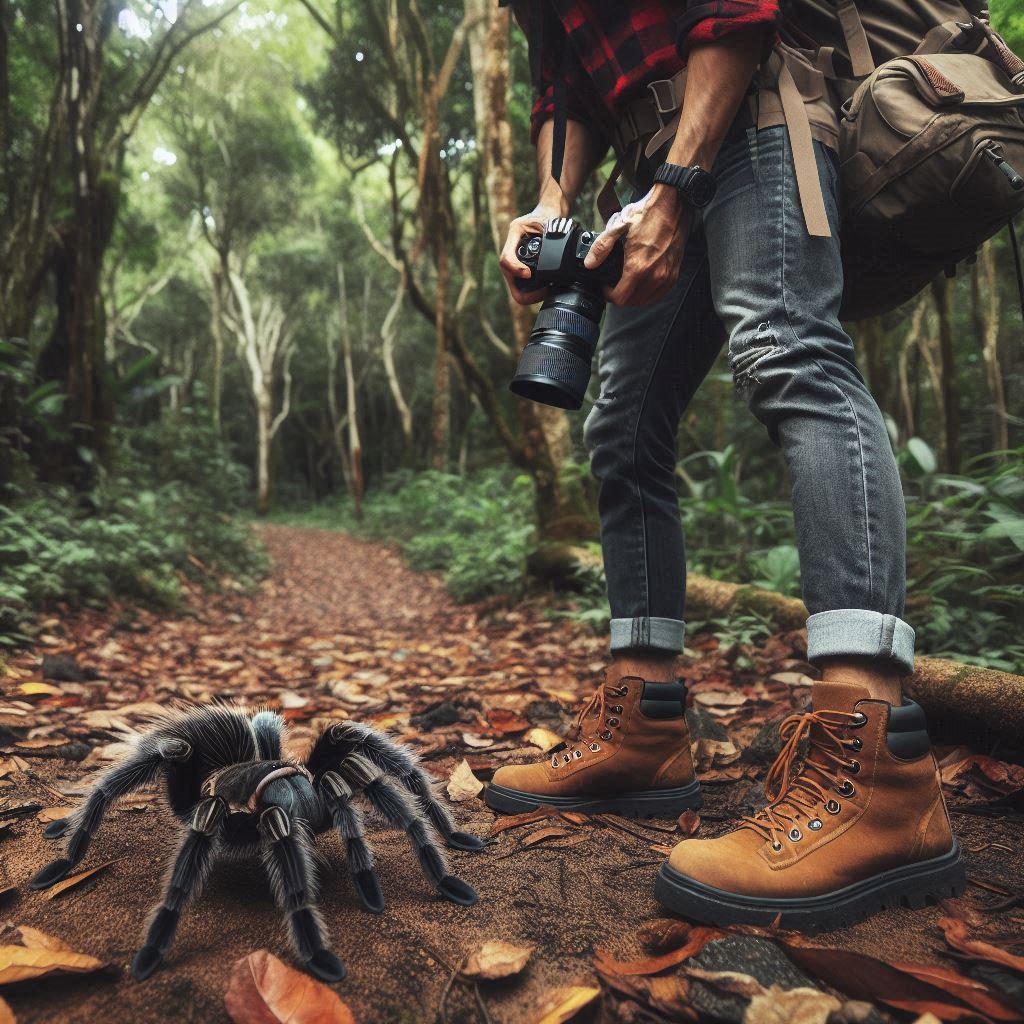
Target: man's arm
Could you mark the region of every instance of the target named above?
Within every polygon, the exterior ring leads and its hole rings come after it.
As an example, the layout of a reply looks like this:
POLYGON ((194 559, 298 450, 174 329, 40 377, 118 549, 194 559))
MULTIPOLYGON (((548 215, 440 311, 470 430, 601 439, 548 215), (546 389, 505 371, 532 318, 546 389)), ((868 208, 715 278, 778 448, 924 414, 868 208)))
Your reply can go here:
MULTIPOLYGON (((734 32, 718 40, 699 43, 690 51, 686 86, 678 129, 667 158, 670 163, 686 166, 697 164, 706 169, 711 168, 763 54, 767 29, 760 27, 734 32)), ((666 294, 676 282, 693 215, 681 200, 676 188, 657 183, 646 196, 614 216, 592 247, 585 264, 589 267, 600 265, 618 238, 625 236, 625 264, 621 281, 606 293, 608 301, 623 305, 648 303, 666 294)))
POLYGON ((551 154, 553 143, 553 121, 549 119, 540 126, 536 143, 538 180, 538 202, 533 210, 513 221, 500 256, 500 266, 514 297, 520 304, 529 305, 543 298, 543 290, 525 293, 515 288, 512 281, 517 278, 529 278, 532 271, 515 255, 520 238, 525 234, 541 234, 545 221, 551 218, 567 216, 580 190, 600 160, 603 150, 600 140, 583 124, 574 120, 568 120, 566 126, 565 154, 560 180, 556 182, 551 176, 551 154))

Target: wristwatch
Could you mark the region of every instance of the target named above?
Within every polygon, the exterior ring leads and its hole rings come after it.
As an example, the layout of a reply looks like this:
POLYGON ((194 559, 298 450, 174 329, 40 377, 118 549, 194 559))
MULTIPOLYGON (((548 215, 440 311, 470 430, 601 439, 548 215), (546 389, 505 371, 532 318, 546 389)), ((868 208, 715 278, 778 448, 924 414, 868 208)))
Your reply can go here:
POLYGON ((654 182, 666 184, 677 189, 685 202, 692 207, 699 209, 705 207, 713 198, 717 189, 717 183, 712 174, 697 165, 685 167, 669 163, 662 163, 654 175, 654 182))

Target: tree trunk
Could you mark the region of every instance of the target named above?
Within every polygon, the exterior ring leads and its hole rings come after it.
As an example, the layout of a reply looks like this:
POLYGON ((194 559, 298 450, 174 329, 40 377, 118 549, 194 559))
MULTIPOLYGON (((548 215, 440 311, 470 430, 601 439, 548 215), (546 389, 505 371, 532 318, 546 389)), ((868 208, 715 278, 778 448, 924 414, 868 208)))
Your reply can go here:
MULTIPOLYGON (((339 298, 340 330, 346 386, 346 413, 348 425, 348 451, 350 471, 350 484, 356 520, 361 519, 364 488, 360 437, 358 426, 358 410, 356 384, 353 363, 351 329, 348 312, 348 299, 343 264, 337 263, 339 298)), ((368 297, 368 290, 364 299, 364 324, 368 297)), ((370 280, 367 276, 366 283, 368 288, 370 280)))
POLYGON ((960 438, 961 424, 959 397, 956 382, 956 370, 953 346, 953 329, 951 315, 951 297, 953 281, 943 276, 933 282, 932 289, 939 320, 939 346, 944 435, 944 468, 947 472, 955 474, 960 472, 961 456, 960 438))
MULTIPOLYGON (((508 11, 486 0, 465 0, 466 15, 474 22, 467 36, 474 82, 474 102, 492 244, 498 249, 503 243, 509 224, 519 214, 515 185, 511 128, 508 119, 510 21, 508 11)), ((568 418, 563 410, 517 399, 516 410, 525 443, 526 464, 534 484, 539 537, 542 542, 587 539, 596 536, 596 522, 579 485, 566 483, 561 473, 572 452, 568 418)), ((535 317, 534 311, 517 303, 507 294, 517 357, 527 343, 535 317)))
POLYGON ((265 389, 257 395, 257 413, 258 441, 257 466, 257 513, 262 516, 268 514, 270 498, 270 458, 272 410, 271 405, 271 397, 265 389))
POLYGON ((403 438, 403 464, 408 462, 412 456, 413 427, 411 410, 403 394, 394 359, 394 345, 397 333, 396 321, 401 310, 405 291, 404 275, 396 291, 394 300, 381 326, 382 358, 389 389, 398 411, 403 438))
POLYGON ((981 247, 979 258, 972 270, 972 305, 975 333, 981 344, 987 382, 992 402, 992 449, 998 452, 1006 451, 1009 447, 1008 412, 1004 387, 1004 377, 998 350, 1000 306, 999 282, 992 241, 988 241, 981 247))
POLYGON ((437 280, 435 302, 435 356, 433 381, 434 385, 432 415, 432 464, 435 469, 444 471, 447 467, 450 427, 450 377, 445 322, 449 274, 447 248, 442 244, 437 244, 436 252, 437 280))

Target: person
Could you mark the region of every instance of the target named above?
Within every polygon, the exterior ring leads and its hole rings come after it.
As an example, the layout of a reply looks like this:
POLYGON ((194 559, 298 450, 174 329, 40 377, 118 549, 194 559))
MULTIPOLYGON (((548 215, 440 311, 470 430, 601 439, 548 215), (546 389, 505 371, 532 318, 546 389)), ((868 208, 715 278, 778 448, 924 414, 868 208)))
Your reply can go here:
MULTIPOLYGON (((676 664, 684 643, 685 563, 675 476, 678 421, 726 339, 735 388, 782 452, 788 467, 807 621, 808 658, 819 669, 810 710, 782 724, 783 748, 766 781, 767 807, 722 837, 680 842, 657 876, 656 894, 670 909, 712 923, 781 921, 802 928, 832 927, 902 901, 914 906, 961 890, 964 880, 921 710, 901 695, 901 677, 913 671, 915 633, 905 619, 905 503, 884 420, 856 365, 853 343, 837 317, 842 294, 835 117, 807 65, 795 64, 777 0, 513 0, 514 14, 527 35, 537 96, 531 119, 540 182, 537 206, 512 223, 499 263, 508 282, 531 275, 515 253, 522 235, 540 233, 549 218, 565 217, 612 139, 636 186, 632 201, 610 218, 586 260, 598 266, 618 239, 624 244, 624 272, 608 297, 599 350, 600 391, 583 429, 599 493, 601 535, 611 614, 611 659, 604 683, 579 715, 573 735, 538 762, 501 767, 484 797, 492 808, 511 813, 547 806, 669 817, 700 803, 676 664), (799 78, 813 86, 801 91, 810 139, 788 125, 786 85, 799 78), (810 743, 801 767, 796 760, 803 740, 810 743)), ((521 303, 536 302, 541 294, 512 290, 521 303)))

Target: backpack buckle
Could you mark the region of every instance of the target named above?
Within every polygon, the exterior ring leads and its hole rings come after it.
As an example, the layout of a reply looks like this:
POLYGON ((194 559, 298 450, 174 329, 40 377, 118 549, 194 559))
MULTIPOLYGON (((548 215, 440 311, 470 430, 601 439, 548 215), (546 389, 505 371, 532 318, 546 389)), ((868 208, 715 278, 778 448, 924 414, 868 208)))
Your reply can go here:
POLYGON ((676 99, 672 80, 667 79, 650 82, 647 87, 651 93, 655 108, 658 114, 662 116, 673 113, 677 110, 679 105, 676 99))

